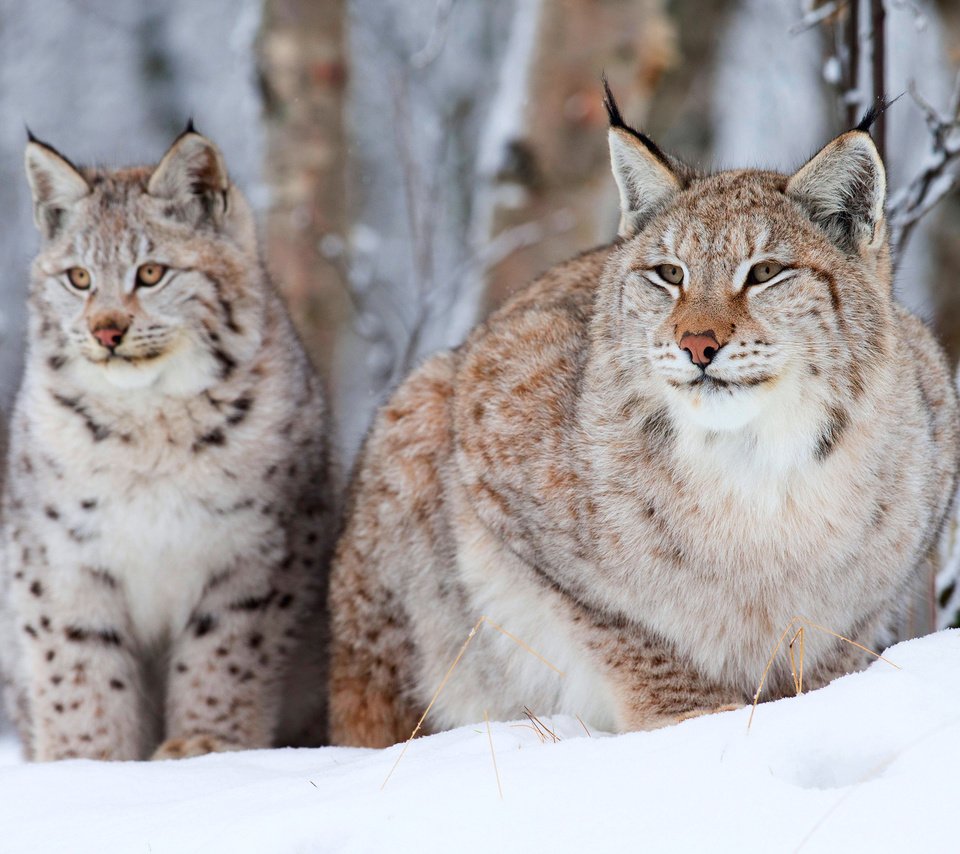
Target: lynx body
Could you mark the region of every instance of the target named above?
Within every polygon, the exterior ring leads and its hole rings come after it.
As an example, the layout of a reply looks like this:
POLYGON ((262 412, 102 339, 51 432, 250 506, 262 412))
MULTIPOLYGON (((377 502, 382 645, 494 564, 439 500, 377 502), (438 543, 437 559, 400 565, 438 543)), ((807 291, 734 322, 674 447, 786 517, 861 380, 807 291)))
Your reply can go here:
MULTIPOLYGON (((470 627, 484 614, 519 636, 566 673, 562 679, 497 633, 481 631, 435 706, 427 725, 440 729, 493 716, 516 718, 525 704, 539 713, 566 712, 613 730, 649 729, 750 699, 780 634, 797 614, 870 647, 887 638, 924 571, 953 493, 957 464, 957 406, 944 355, 924 326, 894 302, 883 214, 885 173, 869 135, 861 128, 836 138, 793 176, 750 170, 696 176, 623 123, 611 99, 610 146, 622 211, 620 240, 549 271, 477 328, 461 348, 432 357, 404 383, 378 415, 358 465, 346 529, 335 553, 331 592, 333 638, 331 732, 339 744, 385 745, 408 735, 470 627)), ((864 653, 829 636, 806 633, 805 685, 814 686, 865 664, 864 653)), ((780 662, 769 676, 769 697, 792 689, 789 667, 780 662)))
POLYGON ((323 543, 329 531, 323 394, 260 260, 251 213, 239 190, 230 182, 218 150, 190 127, 155 169, 79 170, 43 143, 29 142, 26 159, 43 244, 31 271, 29 346, 25 375, 13 414, 4 510, 0 654, 10 710, 22 733, 28 756, 40 760, 73 757, 135 759, 154 754, 161 758, 243 747, 263 747, 301 734, 304 714, 321 726, 319 689, 295 705, 282 702, 285 682, 298 677, 298 689, 323 676, 305 636, 322 625, 323 543))

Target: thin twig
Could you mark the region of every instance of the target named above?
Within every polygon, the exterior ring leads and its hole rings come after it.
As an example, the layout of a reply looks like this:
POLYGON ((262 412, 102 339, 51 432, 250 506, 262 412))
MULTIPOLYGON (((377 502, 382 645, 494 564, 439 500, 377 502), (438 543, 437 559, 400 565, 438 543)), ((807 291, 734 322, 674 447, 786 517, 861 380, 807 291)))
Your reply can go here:
POLYGON ((491 753, 500 799, 503 800, 503 792, 495 754, 490 723, 486 708, 484 711, 484 719, 486 726, 491 753))
POLYGON ((924 167, 905 188, 901 189, 891 200, 888 213, 891 243, 897 256, 901 257, 914 228, 921 218, 958 185, 958 174, 952 169, 960 158, 960 136, 957 132, 960 128, 960 76, 958 74, 947 112, 941 113, 922 97, 912 81, 909 88, 912 99, 923 112, 931 140, 931 149, 924 167))
POLYGON ((556 743, 562 739, 552 730, 544 724, 542 720, 537 717, 529 707, 524 707, 524 714, 534 725, 538 727, 544 732, 551 737, 552 741, 556 743))
POLYGON ((537 735, 540 740, 541 744, 545 742, 545 737, 542 731, 535 725, 531 723, 525 724, 518 724, 509 724, 510 728, 525 728, 530 729, 537 735))
POLYGON ((469 645, 486 618, 482 616, 471 630, 458 653, 449 667, 429 703, 403 747, 393 766, 381 786, 381 790, 385 787, 405 753, 410 743, 419 732, 425 719, 465 653, 469 645))
POLYGON ((590 731, 584 722, 578 714, 575 717, 582 727, 586 733, 588 737, 593 737, 590 731))
POLYGON ((799 696, 802 692, 802 680, 804 656, 803 642, 804 634, 804 629, 802 625, 791 640, 788 648, 791 668, 791 674, 794 683, 795 693, 799 696), (794 653, 794 646, 799 638, 799 673, 796 664, 794 653))
POLYGON ((747 728, 749 732, 760 697, 769 672, 780 649, 785 639, 789 633, 797 624, 823 632, 855 647, 894 667, 899 670, 900 666, 861 644, 798 615, 792 618, 781 634, 770 656, 764 669, 756 692, 753 701, 747 728))
POLYGON ((798 35, 808 30, 816 27, 832 16, 848 4, 837 0, 831 0, 831 2, 826 2, 804 13, 800 20, 790 27, 789 31, 790 35, 798 35))

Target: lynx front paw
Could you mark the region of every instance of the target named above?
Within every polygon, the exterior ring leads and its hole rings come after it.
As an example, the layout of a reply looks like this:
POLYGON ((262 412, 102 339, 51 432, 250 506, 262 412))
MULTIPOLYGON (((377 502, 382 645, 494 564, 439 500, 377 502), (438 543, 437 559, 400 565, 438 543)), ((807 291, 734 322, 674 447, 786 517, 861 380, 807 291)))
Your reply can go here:
POLYGON ((152 760, 161 760, 187 758, 202 755, 213 752, 222 752, 233 751, 242 749, 241 745, 213 735, 198 734, 192 736, 172 738, 167 740, 159 746, 152 756, 152 760))

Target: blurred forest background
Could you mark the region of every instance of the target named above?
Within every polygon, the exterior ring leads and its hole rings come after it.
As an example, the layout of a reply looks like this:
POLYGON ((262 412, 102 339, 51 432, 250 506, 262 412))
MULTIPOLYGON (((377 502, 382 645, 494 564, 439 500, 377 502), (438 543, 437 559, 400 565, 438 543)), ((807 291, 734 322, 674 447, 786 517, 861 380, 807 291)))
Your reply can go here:
POLYGON ((898 265, 899 297, 935 325, 955 362, 960 353, 960 203, 951 191, 957 99, 954 83, 960 58, 960 3, 951 0, 364 0, 0 0, 0 323, 0 403, 10 404, 22 361, 26 270, 36 243, 22 164, 25 125, 76 161, 111 165, 156 161, 189 118, 221 146, 233 175, 259 211, 268 265, 333 396, 341 474, 346 472, 376 404, 427 352, 458 342, 478 319, 545 268, 615 235, 618 203, 609 168, 599 79, 604 70, 628 118, 685 161, 701 167, 761 165, 792 170, 873 101, 877 14, 885 14, 883 88, 889 97, 910 90, 887 114, 885 136, 891 195, 909 209, 909 186, 924 188, 926 201, 945 196, 915 229, 898 265))

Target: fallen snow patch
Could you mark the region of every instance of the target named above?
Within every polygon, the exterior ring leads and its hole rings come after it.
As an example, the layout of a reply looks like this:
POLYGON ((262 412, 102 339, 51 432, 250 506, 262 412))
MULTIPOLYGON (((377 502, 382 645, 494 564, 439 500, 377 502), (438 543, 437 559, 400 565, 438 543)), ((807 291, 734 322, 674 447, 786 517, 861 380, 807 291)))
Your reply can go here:
POLYGON ((380 751, 337 748, 243 752, 161 763, 101 763, 77 761, 23 766, 11 738, 0 745, 0 816, 3 852, 190 852, 419 851, 567 851, 600 850, 748 852, 957 850, 956 828, 949 819, 956 801, 956 768, 960 767, 960 631, 947 631, 894 646, 887 654, 902 670, 881 662, 807 695, 760 706, 748 733, 746 709, 697 719, 664 730, 618 736, 587 735, 577 719, 545 719, 561 741, 543 740, 527 723, 490 725, 504 799, 499 796, 486 726, 482 723, 413 742, 384 790, 380 788, 401 747, 380 751))

